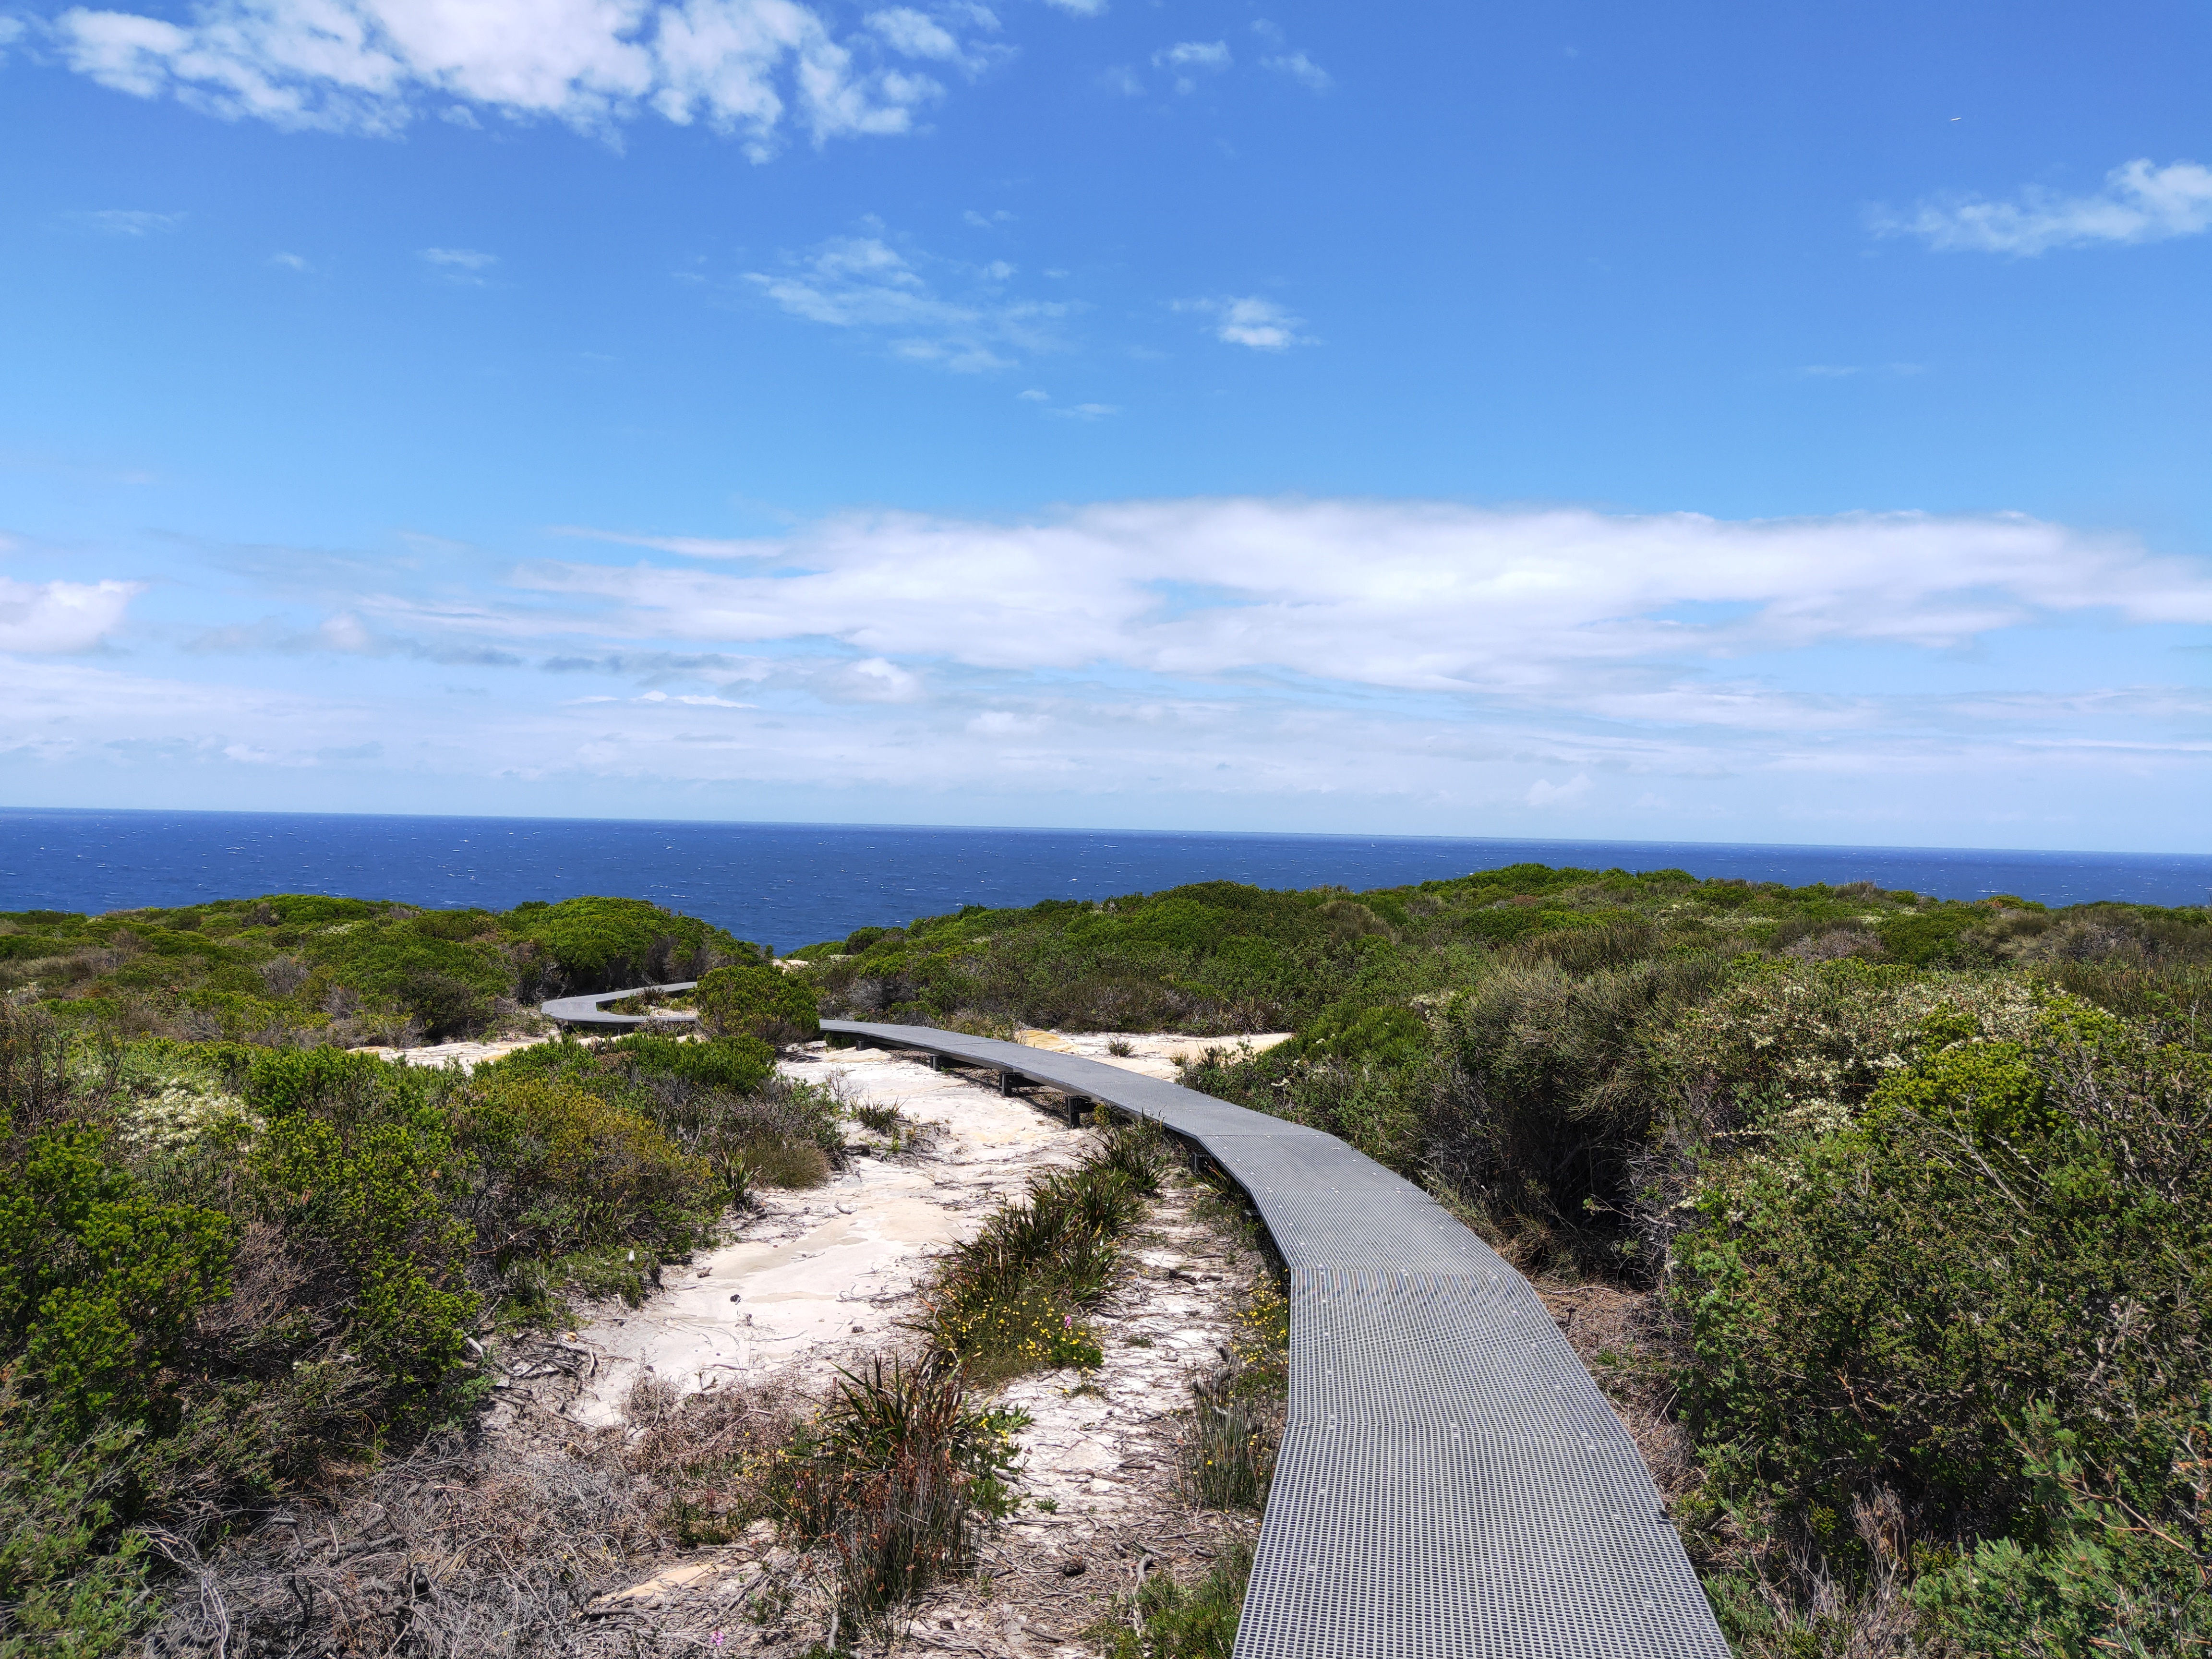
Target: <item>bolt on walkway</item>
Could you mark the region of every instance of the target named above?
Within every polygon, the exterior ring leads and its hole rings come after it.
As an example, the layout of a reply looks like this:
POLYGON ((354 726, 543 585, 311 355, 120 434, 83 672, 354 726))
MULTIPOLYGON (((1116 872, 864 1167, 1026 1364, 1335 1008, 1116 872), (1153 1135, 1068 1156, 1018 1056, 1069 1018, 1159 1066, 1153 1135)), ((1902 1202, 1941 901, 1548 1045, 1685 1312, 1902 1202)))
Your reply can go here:
POLYGON ((1234 1650, 1237 1659, 1727 1659, 1729 1650, 1635 1446, 1527 1281, 1431 1197, 1333 1136, 1096 1060, 925 1027, 823 1020, 823 1033, 923 1052, 1054 1089, 1156 1121, 1219 1165, 1258 1208, 1291 1273, 1291 1389, 1286 1428, 1234 1650))

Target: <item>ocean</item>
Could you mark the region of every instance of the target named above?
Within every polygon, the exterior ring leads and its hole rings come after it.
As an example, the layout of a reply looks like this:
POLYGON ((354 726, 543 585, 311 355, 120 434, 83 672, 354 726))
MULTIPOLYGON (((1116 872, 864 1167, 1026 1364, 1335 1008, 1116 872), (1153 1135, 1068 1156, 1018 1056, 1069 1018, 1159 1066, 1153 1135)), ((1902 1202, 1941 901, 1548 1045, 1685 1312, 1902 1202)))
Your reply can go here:
POLYGON ((2212 855, 1621 842, 805 824, 0 809, 0 910, 105 911, 283 892, 341 894, 440 907, 507 908, 522 902, 599 893, 639 897, 714 921, 741 937, 783 950, 975 904, 1024 905, 1047 898, 1091 899, 1219 878, 1283 889, 1334 884, 1358 890, 1447 878, 1518 861, 1643 871, 1676 866, 1696 875, 1801 884, 1863 880, 1954 899, 2007 893, 2057 906, 2099 899, 2194 906, 2212 901, 2212 855))

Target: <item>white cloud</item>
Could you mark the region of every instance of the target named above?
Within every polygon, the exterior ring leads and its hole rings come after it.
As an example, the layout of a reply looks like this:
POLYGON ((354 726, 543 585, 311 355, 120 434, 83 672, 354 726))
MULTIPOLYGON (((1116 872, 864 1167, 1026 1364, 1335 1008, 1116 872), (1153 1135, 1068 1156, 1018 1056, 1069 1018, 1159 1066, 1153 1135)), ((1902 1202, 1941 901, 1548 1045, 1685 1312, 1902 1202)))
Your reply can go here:
POLYGON ((1304 321, 1275 302, 1259 296, 1229 297, 1176 301, 1175 309, 1211 315, 1215 320, 1215 334, 1219 340, 1261 350, 1279 351, 1293 345, 1316 343, 1299 331, 1304 321))
MULTIPOLYGON (((790 314, 819 324, 878 335, 896 356, 964 373, 1009 368, 1022 359, 1059 349, 1057 325, 1070 309, 1064 302, 1006 299, 993 289, 954 299, 939 293, 907 256, 875 234, 833 238, 793 261, 782 273, 747 272, 747 282, 790 314)), ((999 261, 981 268, 957 269, 924 260, 933 268, 1000 284, 1014 274, 1012 266, 999 261)))
POLYGON ((454 286, 479 288, 489 286, 489 271, 500 262, 496 255, 475 250, 432 247, 418 250, 416 257, 428 266, 438 280, 454 286))
POLYGON ((707 562, 680 566, 542 563, 519 574, 525 589, 591 602, 596 626, 633 635, 736 643, 825 638, 878 662, 933 657, 994 671, 1118 667, 1176 676, 1280 672, 1370 687, 1571 699, 1578 708, 1607 699, 1693 695, 1697 704, 1644 705, 1652 717, 1740 720, 1746 701, 1772 704, 1771 691, 1709 681, 1700 665, 1814 647, 1874 645, 1948 652, 2048 616, 2103 611, 2131 623, 2212 624, 2212 574, 2201 566, 2020 515, 1952 518, 1907 514, 1735 523, 1692 515, 1612 516, 1577 510, 1498 514, 1440 503, 1224 500, 1116 503, 1035 523, 1000 525, 892 514, 833 519, 792 538, 696 544, 707 562))
POLYGON ((1177 93, 1188 94, 1195 91, 1198 74, 1224 72, 1232 65, 1232 55, 1225 41, 1218 40, 1210 42, 1190 41, 1174 44, 1153 53, 1153 66, 1171 70, 1176 76, 1175 86, 1177 93))
POLYGON ((474 250, 432 247, 418 250, 418 257, 435 267, 471 273, 482 272, 499 262, 497 255, 474 250))
POLYGON ((26 31, 26 25, 19 19, 0 15, 0 63, 4 63, 6 49, 20 38, 26 31))
MULTIPOLYGON (((846 515, 758 538, 631 533, 484 581, 481 564, 425 553, 420 565, 277 549, 224 564, 225 580, 254 580, 288 615, 228 630, 186 662, 210 684, 136 678, 57 655, 12 658, 0 776, 86 779, 200 766, 211 799, 265 804, 228 781, 316 766, 375 774, 350 806, 574 810, 616 791, 629 811, 702 811, 698 785, 731 786, 754 815, 939 819, 960 808, 1000 820, 1553 833, 2010 844, 2030 833, 1991 814, 2030 812, 2046 842, 2189 845, 2201 833, 2212 700, 2182 648, 2212 625, 2212 568, 2019 515, 1858 514, 1793 521, 1478 509, 1444 501, 1235 500, 1119 501, 1008 522, 884 514, 846 515), (281 696, 231 679, 235 653, 342 655, 342 672, 283 680, 359 692, 281 696), (460 661, 491 696, 462 701, 440 687, 460 661), (552 794, 500 795, 499 778, 538 779, 552 794)), ((40 628, 50 646, 99 637, 82 623, 40 628)))
POLYGON ((1047 0, 1049 4, 1076 16, 1091 17, 1103 15, 1107 9, 1107 0, 1047 0))
POLYGON ((2135 244, 2202 234, 2212 228, 2212 167, 2182 160, 2161 167, 2142 157, 2117 167, 2107 175, 2102 192, 2087 196, 2067 196, 2032 185, 2014 203, 1963 198, 1923 204, 1908 216, 1879 209, 1871 218, 1879 234, 1919 236, 1938 251, 1973 251, 2033 256, 2057 248, 2106 243, 2135 244))
POLYGON ((182 226, 186 216, 181 213, 163 213, 131 210, 104 210, 72 215, 74 222, 102 234, 132 238, 143 238, 173 231, 182 226))
POLYGON ((1218 70, 1231 67, 1232 58, 1225 41, 1216 40, 1212 42, 1182 42, 1161 49, 1153 55, 1154 66, 1179 70, 1218 70))
POLYGON ((270 262, 272 265, 300 273, 305 273, 313 270, 310 263, 303 257, 291 252, 280 251, 270 257, 270 262))
POLYGON ((1120 406, 1091 402, 1054 410, 1048 412, 1063 417, 1087 421, 1107 417, 1120 413, 1120 406))
POLYGON ((1040 389, 1030 388, 1026 389, 1017 394, 1019 400, 1035 402, 1049 402, 1049 394, 1040 389))
POLYGON ((98 645, 121 623, 131 599, 143 590, 141 584, 109 580, 84 584, 58 580, 30 584, 0 577, 0 651, 30 653, 79 652, 98 645))
POLYGON ((1334 85, 1333 77, 1302 51, 1266 57, 1261 60, 1262 66, 1281 75, 1316 93, 1328 91, 1334 85))
POLYGON ((1141 96, 1145 90, 1144 83, 1132 68, 1125 65, 1115 65, 1102 70, 1097 78, 1102 89, 1117 95, 1133 97, 1141 96))
POLYGON ((981 5, 949 6, 933 16, 903 6, 871 14, 865 29, 841 41, 818 12, 793 0, 474 0, 465 4, 409 0, 201 0, 183 24, 133 13, 75 7, 55 19, 53 32, 69 66, 112 88, 145 98, 168 94, 215 116, 261 118, 286 128, 392 133, 426 112, 473 125, 479 110, 515 119, 548 118, 596 131, 650 110, 680 125, 702 119, 718 131, 739 134, 756 161, 771 155, 787 124, 799 126, 818 144, 832 137, 908 131, 917 108, 943 94, 938 82, 901 67, 898 59, 946 63, 972 73, 1003 52, 971 36, 996 29, 996 19, 981 5))

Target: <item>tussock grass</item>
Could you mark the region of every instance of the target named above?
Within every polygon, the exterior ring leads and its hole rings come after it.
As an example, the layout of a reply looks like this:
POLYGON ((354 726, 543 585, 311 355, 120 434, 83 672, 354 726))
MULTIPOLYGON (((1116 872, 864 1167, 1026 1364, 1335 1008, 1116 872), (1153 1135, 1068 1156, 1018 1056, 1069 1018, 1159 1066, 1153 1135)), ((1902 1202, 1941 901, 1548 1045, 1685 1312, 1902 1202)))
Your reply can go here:
POLYGON ((978 1524, 1012 1514, 1017 1502, 1011 1484, 1017 1452, 1014 1434, 1030 1421, 1025 1413, 978 1407, 958 1366, 930 1360, 916 1364, 878 1358, 861 1372, 841 1372, 837 1392, 783 1451, 768 1481, 777 1516, 793 1541, 826 1558, 839 1610, 864 1623, 875 1620, 970 1562, 978 1524))
POLYGON ((926 1299, 925 1334, 937 1352, 958 1363, 977 1383, 994 1382, 1034 1370, 1096 1365, 1103 1356, 1096 1339, 1078 1316, 1104 1295, 1121 1258, 1120 1240, 1144 1213, 1147 1198, 1158 1190, 1164 1155, 1158 1130, 1141 1125, 1107 1131, 1100 1146, 1078 1168, 1034 1180, 1024 1199, 993 1216, 978 1235, 948 1256, 926 1299))

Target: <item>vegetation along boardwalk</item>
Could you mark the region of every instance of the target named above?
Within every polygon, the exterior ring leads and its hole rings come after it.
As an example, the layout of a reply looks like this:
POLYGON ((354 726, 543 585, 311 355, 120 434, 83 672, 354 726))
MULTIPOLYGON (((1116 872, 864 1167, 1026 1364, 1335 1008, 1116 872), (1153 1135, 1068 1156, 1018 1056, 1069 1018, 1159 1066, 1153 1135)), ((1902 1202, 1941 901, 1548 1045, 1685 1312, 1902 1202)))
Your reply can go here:
POLYGON ((1261 1213, 1291 1274, 1291 1347, 1290 1417, 1237 1640, 1236 1659, 1658 1659, 1662 1655, 1721 1659, 1729 1651, 1633 1443, 1527 1281, 1430 1197, 1333 1136, 1092 1060, 924 1027, 823 1020, 823 1033, 922 1051, 1155 1120, 1241 1185, 1261 1213))

